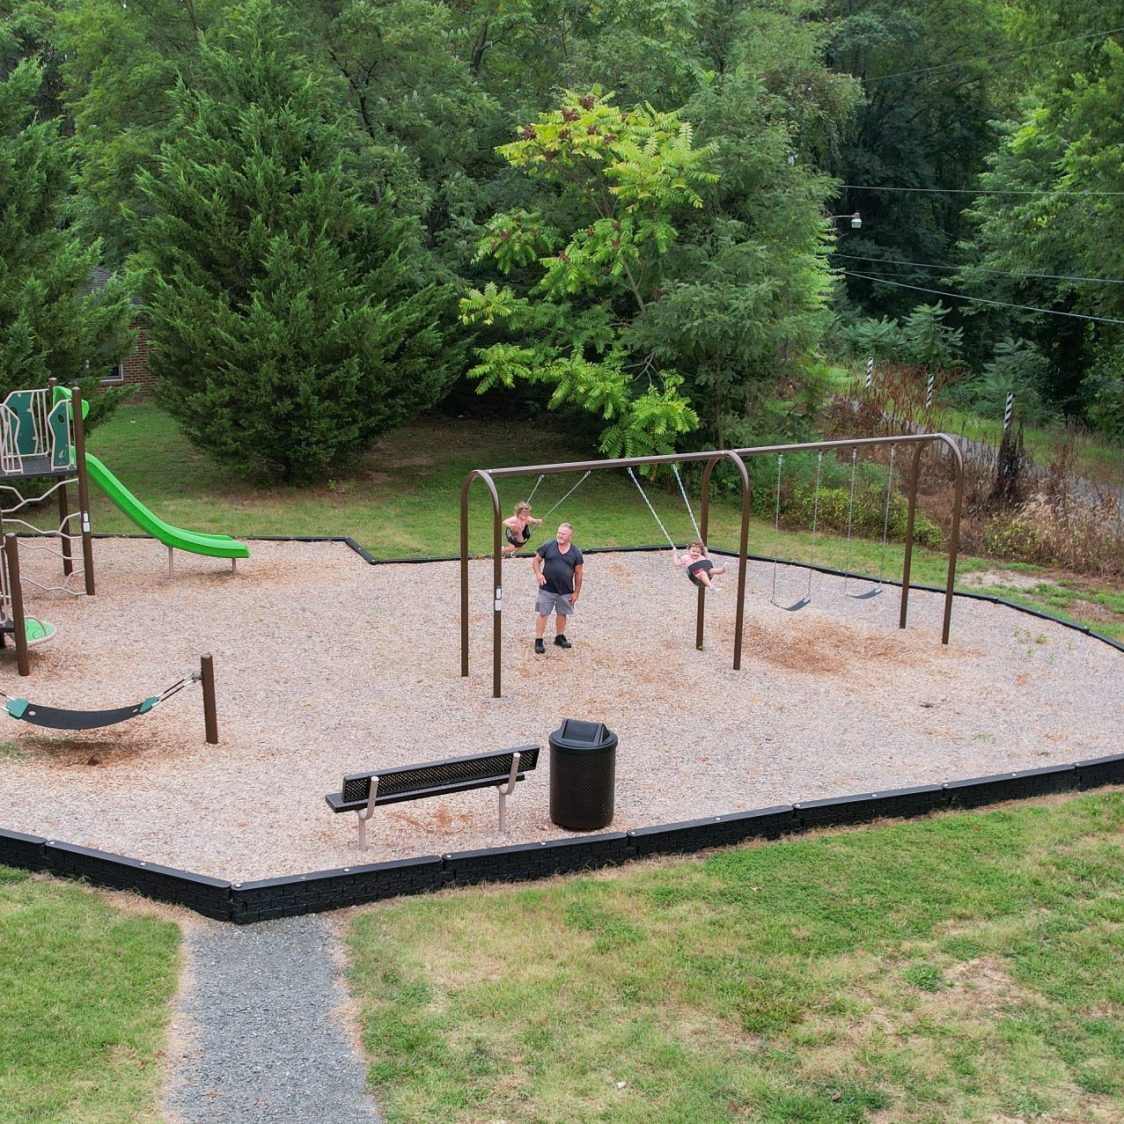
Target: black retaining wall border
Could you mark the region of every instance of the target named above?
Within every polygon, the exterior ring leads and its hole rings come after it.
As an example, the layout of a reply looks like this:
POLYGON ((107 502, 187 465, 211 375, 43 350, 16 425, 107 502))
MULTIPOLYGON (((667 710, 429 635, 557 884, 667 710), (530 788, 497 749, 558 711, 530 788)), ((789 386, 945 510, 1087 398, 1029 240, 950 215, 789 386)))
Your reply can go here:
POLYGON ((908 788, 797 803, 650 827, 495 848, 447 853, 236 883, 76 845, 0 829, 0 865, 84 880, 96 886, 132 891, 156 900, 176 904, 217 920, 246 924, 363 904, 384 899, 493 882, 517 882, 614 866, 650 855, 688 853, 756 840, 771 840, 820 828, 924 815, 942 809, 973 808, 1004 801, 1124 784, 1124 754, 1074 763, 908 788))

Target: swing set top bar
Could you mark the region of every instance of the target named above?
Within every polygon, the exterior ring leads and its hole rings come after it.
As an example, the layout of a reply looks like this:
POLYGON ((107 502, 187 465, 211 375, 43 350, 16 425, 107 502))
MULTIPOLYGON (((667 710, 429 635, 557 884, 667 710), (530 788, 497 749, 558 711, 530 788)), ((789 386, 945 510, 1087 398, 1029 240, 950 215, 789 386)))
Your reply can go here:
MULTIPOLYGON (((460 510, 461 644, 461 677, 469 675, 468 541, 469 495, 473 480, 480 479, 488 490, 493 507, 493 697, 501 697, 502 583, 502 517, 495 479, 525 476, 701 461, 707 462, 703 473, 700 527, 705 538, 709 508, 709 483, 714 466, 721 460, 729 460, 736 466, 742 485, 742 503, 739 556, 744 560, 748 550, 750 491, 748 473, 740 456, 733 450, 713 450, 703 452, 582 461, 543 465, 519 466, 471 470, 464 479, 461 490, 460 510)), ((744 625, 745 569, 743 564, 738 573, 733 665, 734 671, 740 669, 744 625)), ((696 615, 696 646, 702 648, 705 612, 704 590, 699 588, 696 615)))

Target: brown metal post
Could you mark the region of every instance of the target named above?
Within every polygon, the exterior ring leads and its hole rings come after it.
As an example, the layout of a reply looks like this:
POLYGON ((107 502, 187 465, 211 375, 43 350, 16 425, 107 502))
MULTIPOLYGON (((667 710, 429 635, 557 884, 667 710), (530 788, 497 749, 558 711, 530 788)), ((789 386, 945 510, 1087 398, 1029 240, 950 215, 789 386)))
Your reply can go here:
MULTIPOLYGON (((700 515, 699 530, 703 543, 706 544, 708 536, 710 479, 716 459, 711 459, 705 464, 701 488, 700 515)), ((706 591, 700 583, 696 590, 697 599, 696 606, 696 628, 695 645, 697 650, 702 651, 704 646, 706 591)))
POLYGON ((205 727, 205 736, 207 744, 218 744, 219 740, 213 657, 211 653, 206 653, 201 656, 200 663, 200 677, 203 700, 205 727))
POLYGON ((63 564, 63 572, 66 577, 73 573, 73 563, 71 543, 68 533, 69 523, 69 508, 66 482, 60 485, 58 492, 58 502, 60 537, 60 545, 63 564))
POLYGON ((914 533, 917 494, 919 483, 920 459, 924 446, 919 444, 914 447, 910 473, 906 539, 903 566, 899 616, 899 629, 906 629, 914 533))
POLYGON ((953 591, 959 544, 959 536, 964 488, 964 479, 963 460, 960 448, 953 441, 947 440, 954 459, 956 478, 955 497, 950 538, 944 612, 942 628, 942 644, 948 645, 949 640, 953 602, 953 591))
POLYGON ((71 411, 76 461, 79 501, 79 509, 86 594, 92 597, 95 593, 94 561, 89 506, 89 489, 85 450, 85 441, 80 386, 73 386, 71 396, 71 411))
POLYGON ((476 475, 474 471, 468 474, 462 484, 460 503, 460 615, 461 677, 469 676, 469 612, 468 608, 469 594, 468 569, 468 509, 467 504, 470 487, 476 475))
POLYGON ((23 677, 30 676, 26 623, 20 578, 18 541, 15 535, 7 534, 4 540, 4 548, 8 573, 9 595, 11 601, 18 674, 23 677))
POLYGON ((468 500, 472 481, 477 478, 483 481, 492 499, 493 515, 493 698, 501 696, 502 585, 502 523, 499 496, 494 482, 488 471, 472 470, 462 483, 461 496, 461 676, 469 675, 469 638, 468 619, 469 615, 468 574, 468 500))

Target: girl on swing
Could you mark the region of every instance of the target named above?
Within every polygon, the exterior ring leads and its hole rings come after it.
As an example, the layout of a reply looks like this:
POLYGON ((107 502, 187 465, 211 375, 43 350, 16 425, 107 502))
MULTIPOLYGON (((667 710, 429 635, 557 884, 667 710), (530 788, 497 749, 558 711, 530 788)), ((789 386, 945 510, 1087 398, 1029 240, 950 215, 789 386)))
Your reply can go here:
POLYGON ((725 565, 715 565, 709 557, 705 544, 697 540, 689 543, 684 554, 680 555, 673 544, 672 549, 672 564, 676 567, 686 567, 687 575, 692 582, 710 592, 720 591, 720 587, 713 584, 712 577, 725 573, 725 565))
POLYGON ((528 542, 531 536, 531 527, 542 523, 543 520, 531 517, 531 505, 525 501, 520 501, 515 506, 513 515, 503 521, 505 537, 507 541, 502 550, 504 557, 511 557, 528 542))

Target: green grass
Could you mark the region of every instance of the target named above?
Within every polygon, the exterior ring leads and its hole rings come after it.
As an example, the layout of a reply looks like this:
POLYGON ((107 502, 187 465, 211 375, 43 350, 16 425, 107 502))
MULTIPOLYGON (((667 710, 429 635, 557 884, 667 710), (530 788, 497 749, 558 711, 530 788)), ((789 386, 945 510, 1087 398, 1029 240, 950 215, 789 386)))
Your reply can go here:
MULTIPOLYGON (((92 435, 89 446, 141 500, 167 521, 190 529, 251 537, 272 535, 351 536, 380 558, 454 555, 459 552, 459 493, 464 476, 472 469, 514 464, 556 463, 590 458, 590 451, 568 440, 547 422, 493 422, 470 419, 422 419, 388 434, 348 479, 305 488, 253 487, 191 446, 166 414, 150 404, 124 407, 92 435)), ((550 518, 573 520, 582 546, 661 544, 666 540, 627 475, 616 473, 593 473, 550 518)), ((897 577, 901 573, 903 546, 842 536, 774 531, 769 512, 751 522, 749 550, 753 554, 789 558, 875 576, 897 577)), ((1067 615, 1104 633, 1124 640, 1124 617, 1118 594, 1107 593, 1093 581, 1074 578, 1060 587, 1043 572, 1043 593, 1019 591, 1020 604, 1067 615)), ((691 518, 677 491, 649 486, 648 494, 666 528, 681 545, 695 536, 691 518)), ((737 549, 740 509, 729 500, 713 504, 708 538, 713 547, 737 549)), ((481 554, 491 551, 489 508, 482 484, 473 486, 470 549, 481 554)), ((919 548, 914 551, 912 581, 943 587, 948 563, 942 552, 919 548)), ((95 488, 91 497, 93 526, 97 531, 131 533, 137 529, 95 488)), ((577 480, 578 476, 546 476, 533 500, 537 515, 544 515, 577 480)), ((505 514, 535 486, 533 478, 498 482, 505 514)), ((960 555, 959 576, 993 567, 991 561, 960 555)))
POLYGON ((179 929, 155 917, 114 908, 101 896, 82 887, 33 879, 27 874, 0 867, 0 1121, 15 1124, 45 1122, 103 1124, 158 1120, 157 1102, 161 1083, 160 1062, 178 969, 179 929))
POLYGON ((355 916, 348 937, 372 1084, 384 1099, 388 1121, 651 1122, 978 1122, 1036 1117, 1094 1123, 1124 1120, 1124 793, 1115 792, 803 838, 594 877, 558 879, 531 889, 494 888, 384 904, 355 916))

